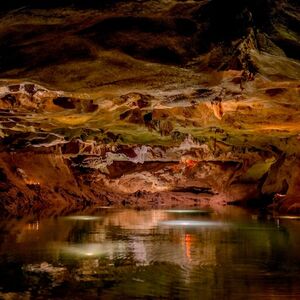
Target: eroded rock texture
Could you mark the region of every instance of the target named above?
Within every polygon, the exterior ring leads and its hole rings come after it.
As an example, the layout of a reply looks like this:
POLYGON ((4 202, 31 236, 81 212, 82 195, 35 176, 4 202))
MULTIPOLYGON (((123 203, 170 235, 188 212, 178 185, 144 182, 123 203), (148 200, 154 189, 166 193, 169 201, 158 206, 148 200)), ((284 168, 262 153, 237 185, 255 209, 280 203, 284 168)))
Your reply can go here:
POLYGON ((0 18, 0 109, 1 130, 0 179, 1 207, 11 213, 60 205, 84 205, 92 202, 145 205, 167 204, 171 201, 197 204, 201 202, 222 203, 238 202, 247 203, 256 200, 264 206, 271 201, 274 208, 282 212, 299 213, 300 167, 299 161, 300 147, 300 38, 299 25, 300 11, 298 1, 203 0, 199 1, 154 0, 134 1, 13 1, 7 3, 0 18))

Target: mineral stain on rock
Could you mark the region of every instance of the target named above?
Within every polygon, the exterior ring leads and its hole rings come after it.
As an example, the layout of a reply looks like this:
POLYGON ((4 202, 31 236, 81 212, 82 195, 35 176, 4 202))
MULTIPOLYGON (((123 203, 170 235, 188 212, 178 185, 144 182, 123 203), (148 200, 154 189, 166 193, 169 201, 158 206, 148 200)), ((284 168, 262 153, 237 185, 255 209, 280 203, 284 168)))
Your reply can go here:
POLYGON ((173 1, 47 1, 13 0, 3 6, 0 21, 0 199, 1 209, 12 214, 22 214, 32 210, 40 211, 55 206, 78 206, 90 203, 116 204, 124 200, 135 205, 162 204, 175 198, 183 203, 257 203, 261 206, 272 204, 274 210, 291 213, 300 213, 300 163, 300 62, 299 1, 275 0, 253 1, 247 0, 173 1))

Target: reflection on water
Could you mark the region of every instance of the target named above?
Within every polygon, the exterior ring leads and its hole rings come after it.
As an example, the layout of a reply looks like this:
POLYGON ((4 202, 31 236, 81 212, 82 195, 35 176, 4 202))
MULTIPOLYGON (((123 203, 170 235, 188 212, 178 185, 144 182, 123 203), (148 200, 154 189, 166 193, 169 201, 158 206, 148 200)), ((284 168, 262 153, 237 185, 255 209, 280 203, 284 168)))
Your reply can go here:
POLYGON ((0 298, 7 299, 112 299, 145 298, 199 299, 300 299, 300 221, 296 219, 269 219, 250 214, 238 208, 226 208, 222 211, 184 210, 154 210, 144 211, 99 208, 91 214, 86 212, 76 215, 41 219, 29 218, 0 221, 0 298))
POLYGON ((80 215, 70 215, 72 216, 67 216, 63 217, 64 219, 69 220, 73 220, 86 221, 90 221, 102 219, 101 218, 100 216, 96 216, 80 215))
POLYGON ((170 210, 165 210, 164 212, 170 213, 173 214, 183 214, 188 215, 186 214, 191 214, 195 215, 196 214, 207 215, 213 212, 208 210, 192 209, 172 209, 170 210))
POLYGON ((225 226, 226 224, 222 222, 203 221, 192 220, 188 220, 185 219, 181 220, 171 220, 160 222, 161 225, 168 226, 187 227, 206 227, 221 226, 225 226))

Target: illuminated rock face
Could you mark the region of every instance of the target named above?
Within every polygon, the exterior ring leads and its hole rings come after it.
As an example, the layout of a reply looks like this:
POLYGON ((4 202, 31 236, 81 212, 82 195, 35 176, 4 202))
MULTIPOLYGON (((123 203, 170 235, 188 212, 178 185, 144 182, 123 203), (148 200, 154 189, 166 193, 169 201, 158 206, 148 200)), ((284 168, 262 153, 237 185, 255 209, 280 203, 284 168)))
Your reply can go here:
MULTIPOLYGON (((144 205, 170 204, 171 200, 184 204, 243 202, 258 200, 263 205, 275 195, 273 207, 286 212, 299 212, 299 176, 300 128, 299 7, 289 1, 211 1, 142 1, 106 1, 100 8, 92 1, 85 3, 75 2, 76 9, 70 7, 68 0, 62 4, 43 2, 42 6, 51 6, 51 9, 37 8, 38 3, 27 1, 28 7, 7 12, 0 20, 1 61, 0 100, 1 129, 0 181, 1 207, 12 212, 57 206, 84 205, 91 202, 144 205)), ((22 2, 12 1, 8 9, 16 8, 22 2)))

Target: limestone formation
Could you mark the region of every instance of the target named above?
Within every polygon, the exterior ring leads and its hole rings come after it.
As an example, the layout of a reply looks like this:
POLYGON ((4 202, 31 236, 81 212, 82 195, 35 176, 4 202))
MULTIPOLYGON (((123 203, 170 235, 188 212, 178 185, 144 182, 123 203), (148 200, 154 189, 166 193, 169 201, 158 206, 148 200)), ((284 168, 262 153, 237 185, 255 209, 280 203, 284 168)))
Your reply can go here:
POLYGON ((279 212, 300 213, 300 163, 300 34, 299 30, 300 10, 298 1, 278 0, 249 1, 245 0, 157 1, 153 0, 135 1, 53 1, 13 0, 6 4, 0 17, 0 147, 0 209, 14 214, 60 206, 83 206, 91 203, 148 205, 152 206, 174 201, 185 203, 232 203, 266 205, 279 212))

